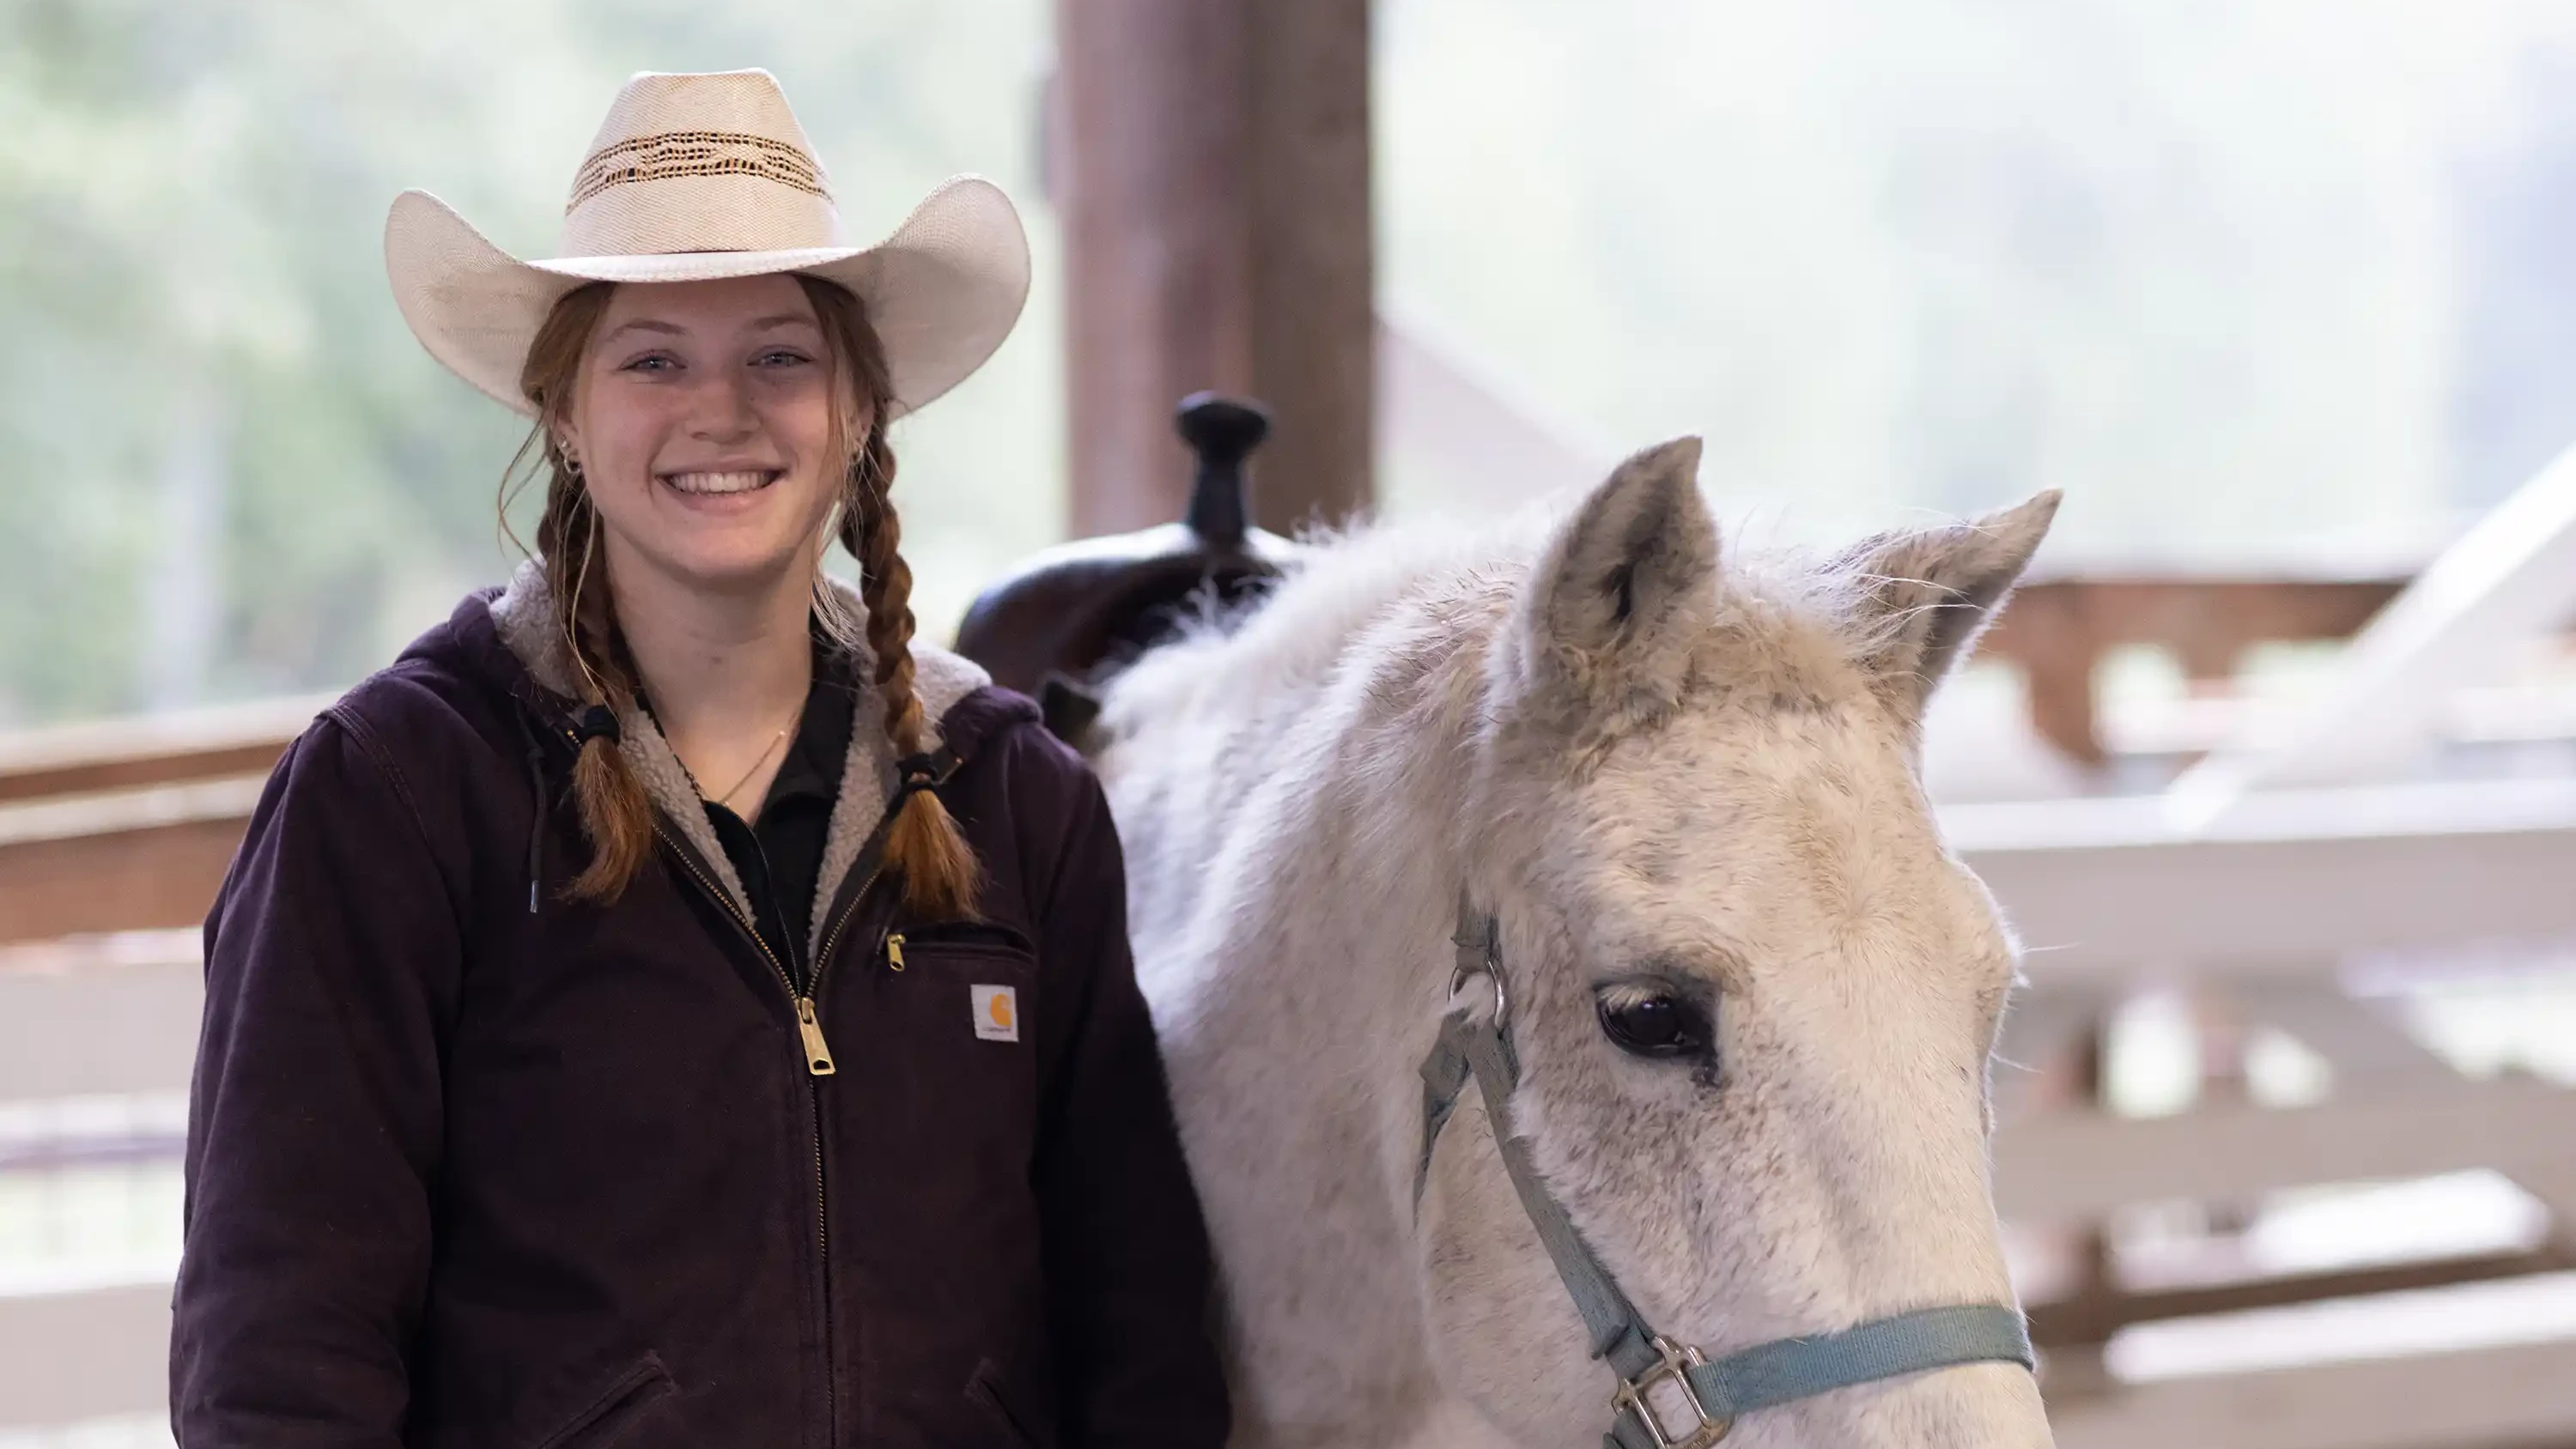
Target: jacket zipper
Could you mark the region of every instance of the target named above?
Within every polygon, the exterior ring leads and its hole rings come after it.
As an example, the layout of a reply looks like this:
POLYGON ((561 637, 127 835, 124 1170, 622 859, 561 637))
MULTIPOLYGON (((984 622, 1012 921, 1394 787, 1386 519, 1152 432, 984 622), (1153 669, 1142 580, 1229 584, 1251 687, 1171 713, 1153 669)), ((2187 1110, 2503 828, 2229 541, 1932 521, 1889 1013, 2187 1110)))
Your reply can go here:
POLYGON ((823 953, 817 957, 805 990, 800 992, 789 972, 731 900, 698 866, 692 856, 657 823, 654 827, 657 836, 710 898, 718 903, 771 966, 787 990, 796 1013, 808 1080, 817 1210, 818 1275, 823 1311, 823 1349, 827 1411, 827 1435, 837 1441, 837 1368, 833 1351, 834 1328, 829 1271, 828 1201, 823 1145, 825 1128, 819 1079, 837 1071, 820 1027, 815 1001, 822 973, 840 929, 870 892, 882 867, 872 870, 826 938, 823 953))
MULTIPOLYGON (((812 984, 818 987, 822 975, 833 955, 839 936, 873 889, 883 870, 883 864, 874 865, 826 934, 814 962, 812 984)), ((900 948, 898 944, 895 965, 900 969, 900 948)), ((898 941, 899 937, 889 938, 898 941)))
MULTIPOLYGON (((827 932, 808 972, 807 994, 799 1003, 800 1023, 807 1036, 808 1062, 821 1061, 817 1076, 833 1070, 814 1010, 822 981, 842 930, 871 894, 883 869, 881 861, 873 866, 827 932)), ((819 1082, 809 1082, 814 1119, 818 1222, 818 1244, 828 1265, 828 1214, 825 1210, 822 1145, 824 1127, 819 1082)), ((836 1334, 827 1273, 824 1295, 827 1404, 833 1426, 833 1438, 837 1440, 837 1377, 830 1364, 830 1347, 836 1334)))

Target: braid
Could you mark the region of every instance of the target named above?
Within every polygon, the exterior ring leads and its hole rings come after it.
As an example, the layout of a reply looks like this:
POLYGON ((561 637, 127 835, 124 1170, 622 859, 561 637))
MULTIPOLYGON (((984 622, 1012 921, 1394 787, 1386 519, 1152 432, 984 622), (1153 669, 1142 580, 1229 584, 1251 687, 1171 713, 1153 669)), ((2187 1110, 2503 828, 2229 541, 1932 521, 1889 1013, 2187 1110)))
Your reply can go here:
MULTIPOLYGON (((617 624, 602 551, 601 522, 577 467, 565 457, 551 427, 569 401, 571 380, 583 347, 610 299, 609 284, 591 284, 563 297, 541 328, 522 373, 522 388, 545 416, 529 443, 540 447, 549 475, 546 502, 536 533, 542 569, 562 622, 565 652, 572 661, 582 702, 624 712, 638 698, 637 674, 617 624)), ((598 904, 613 902, 648 861, 654 841, 650 799, 614 741, 596 735, 582 742, 574 770, 574 797, 593 852, 591 861, 564 891, 566 898, 598 904)))
MULTIPOLYGON (((927 736, 924 712, 914 689, 915 665, 909 648, 916 624, 908 603, 913 576, 899 553, 900 522, 889 496, 895 465, 882 424, 874 424, 853 465, 840 538, 861 565, 861 599, 866 611, 866 640, 874 660, 874 683, 886 701, 882 725, 899 759, 921 753, 927 736)), ((981 883, 980 863, 935 792, 915 789, 903 795, 886 841, 886 859, 901 870, 906 908, 929 920, 972 917, 981 883)))
MULTIPOLYGON (((885 428, 896 401, 884 347, 856 295, 834 283, 799 274, 799 282, 821 321, 838 367, 844 369, 851 399, 867 413, 866 437, 851 453, 840 506, 839 539, 861 566, 860 597, 866 612, 865 642, 874 661, 873 682, 886 702, 881 725, 898 759, 921 753, 929 728, 914 689, 914 664, 910 647, 916 625, 909 606, 911 572, 899 553, 900 522, 889 496, 897 468, 885 428)), ((981 865, 956 822, 932 790, 904 791, 888 828, 884 859, 900 873, 905 909, 924 919, 972 918, 982 884, 981 865)), ((835 594, 818 580, 818 607, 828 628, 847 623, 835 594)))
POLYGON ((916 626, 908 602, 912 573, 899 552, 901 525, 888 496, 888 477, 894 464, 874 433, 859 463, 861 505, 844 534, 862 568, 861 599, 867 610, 867 643, 877 660, 875 681, 886 696, 885 729, 901 755, 919 752, 922 729, 922 712, 912 690, 915 667, 908 648, 916 626))
MULTIPOLYGON (((637 699, 636 676, 616 623, 611 593, 598 557, 601 526, 576 477, 559 469, 539 531, 544 570, 564 622, 566 647, 578 673, 582 704, 603 704, 622 714, 637 699)), ((594 735, 581 744, 574 771, 575 798, 594 852, 589 864, 566 889, 566 897, 604 905, 616 899, 648 859, 654 841, 650 800, 614 740, 594 735)))

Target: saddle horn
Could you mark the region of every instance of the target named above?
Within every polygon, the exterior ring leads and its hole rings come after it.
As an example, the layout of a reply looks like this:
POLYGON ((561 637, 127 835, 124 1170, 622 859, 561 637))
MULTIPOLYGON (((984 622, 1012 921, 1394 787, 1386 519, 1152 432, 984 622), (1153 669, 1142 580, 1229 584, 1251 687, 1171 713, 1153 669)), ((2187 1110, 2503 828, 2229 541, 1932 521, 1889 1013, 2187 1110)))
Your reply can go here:
POLYGON ((1272 421, 1260 404, 1203 390, 1183 398, 1176 413, 1177 430, 1198 457, 1185 523, 1209 551, 1220 553, 1241 551, 1250 528, 1248 486, 1243 464, 1266 438, 1272 421))
POLYGON ((1083 704, 1090 684, 1172 636, 1196 597, 1210 597, 1221 608, 1253 597, 1298 559, 1298 544, 1251 524, 1246 463, 1271 430, 1270 414, 1255 400, 1198 391, 1180 400, 1174 424, 1197 460, 1180 520, 1129 533, 1078 540, 1034 554, 978 595, 958 629, 956 649, 988 670, 995 682, 1045 701, 1050 724, 1078 732, 1089 716, 1083 704))

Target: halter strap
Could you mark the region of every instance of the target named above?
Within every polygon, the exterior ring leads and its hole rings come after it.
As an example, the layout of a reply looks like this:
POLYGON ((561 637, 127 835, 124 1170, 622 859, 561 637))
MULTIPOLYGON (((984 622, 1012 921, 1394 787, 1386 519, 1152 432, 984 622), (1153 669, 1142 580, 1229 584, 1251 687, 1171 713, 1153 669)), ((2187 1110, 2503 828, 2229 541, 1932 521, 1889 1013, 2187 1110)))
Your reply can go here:
POLYGON ((1477 1082, 1504 1166, 1527 1214, 1586 1326, 1591 1357, 1607 1360, 1620 1380, 1603 1449, 1702 1449, 1717 1442, 1743 1414, 1837 1389, 1916 1372, 1986 1361, 2036 1365, 2024 1320, 2015 1309, 1994 1304, 1936 1307, 1876 1319, 1839 1332, 1767 1342, 1710 1363, 1699 1351, 1664 1338, 1645 1321, 1539 1177, 1527 1142, 1513 1127, 1508 1102, 1519 1081, 1519 1064, 1510 1042, 1496 922, 1461 892, 1452 991, 1480 973, 1495 982, 1495 1010, 1481 1021, 1453 1006, 1420 1070, 1425 1088, 1423 1142, 1413 1191, 1417 1216, 1434 1146, 1470 1078, 1477 1082), (1684 1389, 1697 1421, 1673 1433, 1645 1403, 1648 1390, 1668 1378, 1684 1389))

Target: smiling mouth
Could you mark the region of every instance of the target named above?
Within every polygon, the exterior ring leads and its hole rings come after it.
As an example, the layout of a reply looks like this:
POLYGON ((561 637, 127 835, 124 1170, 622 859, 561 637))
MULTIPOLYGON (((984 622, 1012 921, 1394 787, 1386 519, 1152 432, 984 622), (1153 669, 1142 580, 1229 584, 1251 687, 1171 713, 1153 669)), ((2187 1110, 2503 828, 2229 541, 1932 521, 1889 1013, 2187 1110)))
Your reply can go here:
POLYGON ((783 476, 783 470, 732 470, 668 473, 657 475, 661 482, 681 493, 701 495, 727 495, 753 492, 771 485, 783 476))

